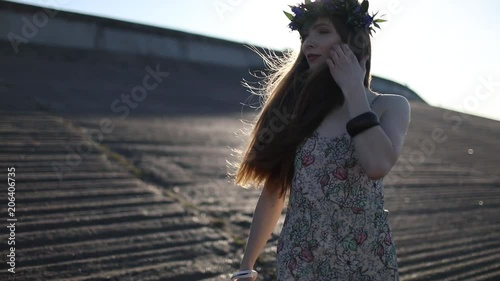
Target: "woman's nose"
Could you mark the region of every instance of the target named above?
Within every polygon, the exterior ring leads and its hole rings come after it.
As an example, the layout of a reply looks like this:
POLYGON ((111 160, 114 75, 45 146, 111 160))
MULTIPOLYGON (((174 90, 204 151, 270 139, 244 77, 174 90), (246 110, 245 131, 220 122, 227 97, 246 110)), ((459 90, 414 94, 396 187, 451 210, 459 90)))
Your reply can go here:
POLYGON ((315 42, 314 41, 309 38, 311 37, 307 37, 304 42, 304 45, 305 49, 309 49, 314 47, 315 46, 315 42))

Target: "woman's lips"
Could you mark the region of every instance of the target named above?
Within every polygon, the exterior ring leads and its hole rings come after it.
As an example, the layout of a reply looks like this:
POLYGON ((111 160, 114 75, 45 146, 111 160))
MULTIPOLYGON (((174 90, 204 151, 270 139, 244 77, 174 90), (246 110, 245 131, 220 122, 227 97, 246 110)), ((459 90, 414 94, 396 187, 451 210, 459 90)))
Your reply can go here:
POLYGON ((307 59, 309 62, 313 62, 321 56, 319 55, 311 55, 307 57, 307 59))

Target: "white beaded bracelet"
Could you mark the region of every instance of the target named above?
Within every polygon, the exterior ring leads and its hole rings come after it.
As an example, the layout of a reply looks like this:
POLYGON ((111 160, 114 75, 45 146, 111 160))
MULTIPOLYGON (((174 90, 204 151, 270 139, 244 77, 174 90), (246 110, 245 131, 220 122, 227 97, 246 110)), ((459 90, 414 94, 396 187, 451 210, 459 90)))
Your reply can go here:
POLYGON ((244 270, 236 272, 232 275, 231 280, 232 281, 236 280, 240 278, 253 278, 254 281, 257 276, 258 276, 258 272, 254 270, 244 270))

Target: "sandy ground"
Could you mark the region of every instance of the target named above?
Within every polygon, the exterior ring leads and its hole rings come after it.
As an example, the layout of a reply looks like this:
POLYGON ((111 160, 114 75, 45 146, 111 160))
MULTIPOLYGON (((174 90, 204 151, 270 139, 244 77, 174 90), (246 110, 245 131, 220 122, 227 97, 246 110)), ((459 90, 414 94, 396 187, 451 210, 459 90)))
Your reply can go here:
MULTIPOLYGON (((122 119, 110 110, 110 105, 120 94, 130 90, 143 76, 146 65, 154 65, 160 60, 110 56, 107 61, 99 55, 69 53, 64 56, 49 50, 29 50, 21 57, 11 57, 3 48, 2 59, 4 65, 0 82, 0 94, 6 98, 0 106, 0 162, 3 171, 14 165, 18 179, 16 196, 18 224, 16 231, 16 280, 228 280, 229 274, 238 268, 254 210, 260 191, 243 189, 228 182, 226 160, 232 161, 231 148, 237 148, 243 141, 235 135, 244 127, 240 119, 249 120, 249 115, 239 115, 244 95, 241 91, 235 96, 226 94, 239 87, 240 71, 165 62, 172 74, 192 80, 173 79, 158 86, 158 92, 166 95, 152 95, 122 119), (189 82, 201 79, 206 83, 193 86, 196 91, 187 91, 189 82), (234 84, 215 79, 221 75, 234 84), (211 95, 199 90, 210 89, 211 95), (111 120, 111 127, 102 120, 111 120)), ((411 126, 401 157, 385 181, 385 201, 397 251, 401 280, 498 280, 500 276, 500 216, 499 130, 500 122, 466 115, 413 102, 411 126), (446 136, 444 141, 437 141, 435 133, 446 136)), ((258 262, 259 280, 273 280, 276 241, 283 222, 282 217, 258 262)), ((4 265, 0 279, 14 280, 4 265)), ((8 233, 3 231, 1 241, 7 241, 8 233)))
MULTIPOLYGON (((498 136, 497 130, 499 123, 471 116, 463 116, 461 127, 454 129, 438 118, 447 111, 415 103, 413 107, 415 112, 405 148, 399 161, 385 182, 385 196, 386 208, 391 212, 390 221, 397 247, 402 280, 465 280, 488 280, 489 276, 497 276, 498 240, 494 238, 498 230, 500 220, 496 215, 500 204, 499 174, 495 169, 498 165, 499 158, 489 156, 498 151, 494 141, 498 136), (422 140, 431 139, 432 129, 440 127, 448 137, 445 143, 435 144, 434 150, 419 161, 412 160, 420 151, 422 140), (471 155, 469 149, 475 150, 471 155)), ((204 117, 154 118, 133 118, 117 124, 116 130, 103 142, 112 150, 126 157, 144 172, 144 179, 155 183, 174 192, 179 197, 195 205, 194 209, 207 217, 231 236, 234 247, 229 260, 234 267, 242 253, 241 241, 245 240, 259 191, 250 191, 234 186, 225 179, 225 160, 232 160, 229 147, 235 147, 241 143, 235 135, 242 127, 239 114, 231 117, 204 117)), ((284 217, 282 217, 258 264, 258 268, 272 281, 276 242, 284 217)), ((74 121, 81 127, 93 128, 99 119, 83 118, 74 121)))
MULTIPOLYGON (((18 180, 17 215, 19 219, 16 276, 20 280, 227 280, 228 274, 236 269, 240 260, 259 191, 242 189, 227 182, 225 161, 230 159, 230 148, 242 142, 234 134, 242 128, 237 116, 220 117, 134 118, 121 122, 115 120, 116 129, 99 140, 94 132, 103 117, 75 118, 71 120, 45 114, 2 112, 0 125, 2 166, 16 166, 18 180)), ((458 148, 438 150, 422 163, 415 164, 411 177, 392 177, 392 184, 386 183, 385 200, 396 246, 402 280, 494 280, 500 276, 498 264, 500 242, 497 238, 499 230, 500 187, 497 174, 485 173, 480 166, 471 167, 467 158, 461 162, 449 160, 458 158, 463 141, 450 136, 448 146, 458 148)), ((259 280, 273 280, 276 240, 283 222, 282 217, 255 268, 262 273, 259 280)), ((408 146, 401 157, 408 157, 417 148, 411 144, 418 138, 414 129, 409 133, 408 146)), ((484 167, 494 166, 495 157, 483 158, 484 167)), ((478 130, 469 134, 489 142, 478 130)), ((467 122, 481 121, 483 125, 497 125, 472 117, 467 122)), ((428 113, 438 110, 427 107, 428 113)), ((393 171, 398 174, 399 164, 393 171)))

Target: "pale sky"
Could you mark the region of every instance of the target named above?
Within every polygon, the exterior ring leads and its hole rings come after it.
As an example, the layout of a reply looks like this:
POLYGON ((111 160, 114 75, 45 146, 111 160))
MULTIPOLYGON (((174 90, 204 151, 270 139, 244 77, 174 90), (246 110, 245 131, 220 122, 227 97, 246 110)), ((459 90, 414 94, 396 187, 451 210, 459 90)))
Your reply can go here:
MULTIPOLYGON (((370 14, 379 11, 378 16, 385 14, 388 21, 380 24, 382 29, 377 31, 372 38, 372 74, 389 79, 407 86, 413 90, 431 105, 447 108, 493 119, 500 120, 500 48, 500 20, 496 12, 500 10, 500 1, 492 0, 465 1, 460 0, 370 0, 370 14)), ((157 0, 17 0, 16 2, 53 7, 64 10, 124 20, 173 29, 249 44, 276 49, 300 49, 298 33, 289 31, 287 27, 288 21, 282 11, 289 11, 288 5, 293 5, 304 1, 276 0, 191 0, 187 1, 157 0)))

